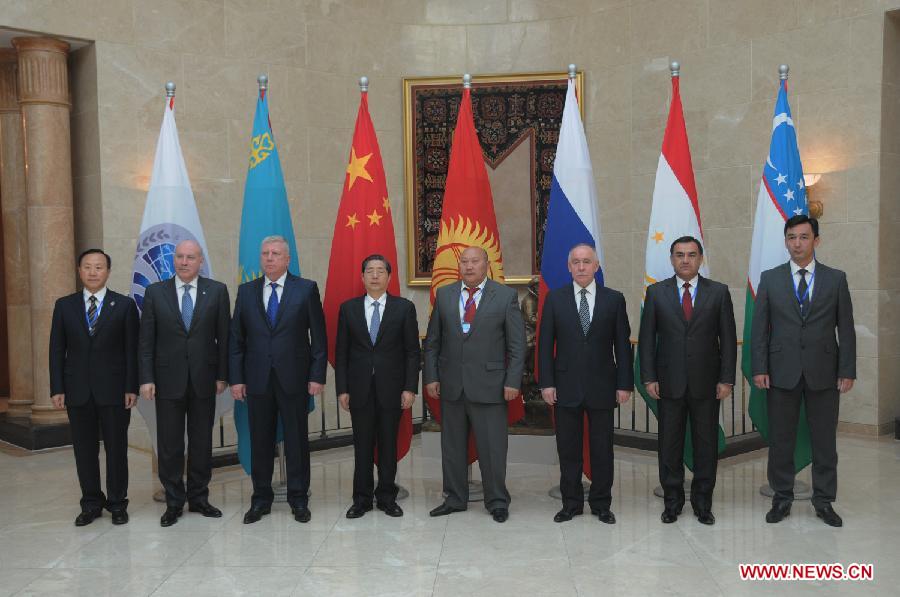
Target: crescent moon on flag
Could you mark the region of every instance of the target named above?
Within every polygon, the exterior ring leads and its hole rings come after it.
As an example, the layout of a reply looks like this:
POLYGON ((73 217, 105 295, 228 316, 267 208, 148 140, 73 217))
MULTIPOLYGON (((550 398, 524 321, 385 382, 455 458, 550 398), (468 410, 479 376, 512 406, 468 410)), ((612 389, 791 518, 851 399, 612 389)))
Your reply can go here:
POLYGON ((768 166, 774 170, 776 169, 773 163, 772 163, 770 155, 767 155, 766 162, 768 166))

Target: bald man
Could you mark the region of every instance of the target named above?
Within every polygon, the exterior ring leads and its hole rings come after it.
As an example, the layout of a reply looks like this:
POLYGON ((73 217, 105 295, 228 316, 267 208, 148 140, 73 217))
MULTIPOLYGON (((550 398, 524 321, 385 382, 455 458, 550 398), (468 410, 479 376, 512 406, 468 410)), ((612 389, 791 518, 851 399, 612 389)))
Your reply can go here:
POLYGON ((192 239, 177 244, 174 263, 177 276, 148 286, 144 295, 139 344, 139 374, 141 398, 156 401, 159 478, 165 490, 167 507, 159 522, 163 528, 177 523, 186 501, 190 510, 206 517, 217 518, 223 514, 208 502, 208 484, 211 478, 212 428, 214 423, 216 395, 226 390, 230 304, 227 288, 225 284, 199 276, 204 259, 202 248, 192 239), (183 478, 185 423, 188 437, 188 466, 186 487, 183 478))

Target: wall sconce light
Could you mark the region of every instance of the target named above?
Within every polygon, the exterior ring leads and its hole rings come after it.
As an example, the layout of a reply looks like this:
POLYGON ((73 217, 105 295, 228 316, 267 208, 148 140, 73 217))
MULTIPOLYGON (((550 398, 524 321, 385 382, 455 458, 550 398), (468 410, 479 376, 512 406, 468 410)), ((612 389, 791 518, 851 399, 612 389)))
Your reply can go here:
POLYGON ((817 219, 821 218, 824 212, 824 206, 822 201, 814 199, 812 187, 815 186, 820 179, 822 175, 818 173, 809 173, 804 175, 804 184, 806 188, 806 192, 809 211, 809 215, 817 219))

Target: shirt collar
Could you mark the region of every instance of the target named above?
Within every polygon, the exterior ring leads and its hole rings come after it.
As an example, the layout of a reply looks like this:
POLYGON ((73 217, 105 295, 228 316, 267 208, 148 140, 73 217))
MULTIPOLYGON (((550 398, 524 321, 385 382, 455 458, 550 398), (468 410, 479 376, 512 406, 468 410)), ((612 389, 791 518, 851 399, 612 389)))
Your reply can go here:
MULTIPOLYGON (((287 275, 287 271, 283 275, 276 280, 274 280, 279 287, 284 288, 287 275)), ((265 284, 266 286, 270 285, 273 280, 270 280, 267 275, 265 278, 265 284)))
MULTIPOLYGON (((481 291, 483 291, 486 284, 487 278, 486 276, 477 286, 477 288, 481 291)), ((465 281, 461 281, 461 289, 464 291, 467 287, 465 281)))
POLYGON ((376 300, 367 293, 364 300, 366 308, 371 307, 373 303, 378 302, 382 308, 386 306, 387 293, 381 294, 383 295, 376 300))
MULTIPOLYGON (((815 258, 804 268, 809 274, 813 274, 815 270, 816 262, 815 258)), ((790 262, 791 274, 795 276, 801 268, 801 267, 792 260, 790 262)))
POLYGON ((185 285, 190 284, 194 290, 196 289, 199 276, 196 277, 188 282, 183 282, 177 275, 175 278, 176 289, 181 290, 185 285))
MULTIPOLYGON (((103 286, 100 290, 93 294, 97 299, 97 301, 102 303, 104 299, 107 292, 107 287, 103 286)), ((86 303, 89 299, 92 293, 86 289, 83 289, 83 298, 86 303)))
MULTIPOLYGON (((699 279, 699 275, 695 275, 691 280, 687 281, 690 285, 690 289, 695 289, 698 287, 699 279)), ((683 289, 685 281, 676 275, 675 278, 676 285, 679 289, 683 289)))
MULTIPOLYGON (((588 286, 584 287, 587 291, 588 295, 594 296, 596 292, 596 283, 595 279, 592 279, 588 286)), ((577 282, 573 281, 573 285, 576 295, 579 294, 582 288, 577 282)))

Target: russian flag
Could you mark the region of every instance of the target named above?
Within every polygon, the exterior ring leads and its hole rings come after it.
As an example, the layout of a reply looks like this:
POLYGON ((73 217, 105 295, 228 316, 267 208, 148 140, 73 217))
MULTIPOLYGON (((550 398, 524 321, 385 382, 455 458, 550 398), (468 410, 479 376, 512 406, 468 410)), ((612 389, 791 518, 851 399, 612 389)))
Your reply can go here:
MULTIPOLYGON (((579 110, 575 87, 575 70, 570 66, 568 87, 555 159, 540 267, 539 300, 539 317, 542 312, 544 299, 549 291, 573 283, 567 265, 569 251, 575 244, 586 243, 595 247, 601 266, 595 276, 598 285, 603 285, 603 261, 597 201, 597 193, 584 129, 579 110)), ((588 435, 585 431, 584 468, 586 474, 590 476, 590 465, 587 441, 588 435)), ((538 320, 537 329, 541 326, 538 320)))

